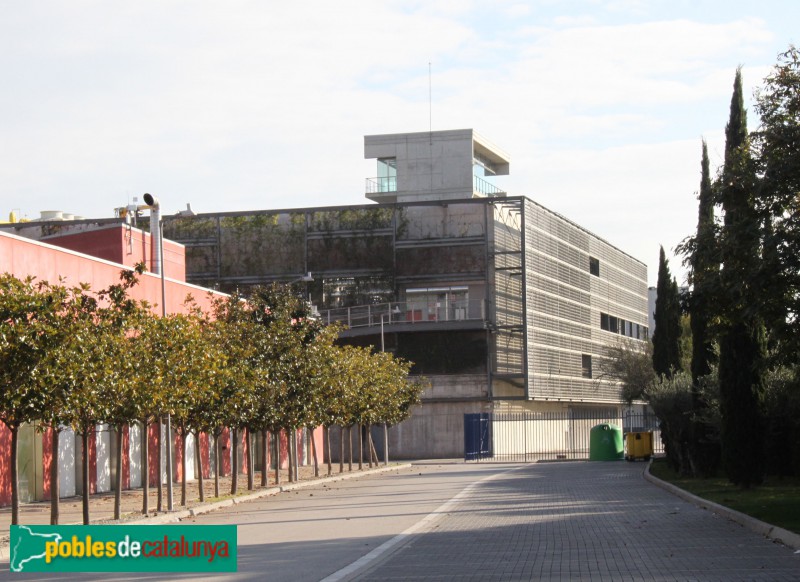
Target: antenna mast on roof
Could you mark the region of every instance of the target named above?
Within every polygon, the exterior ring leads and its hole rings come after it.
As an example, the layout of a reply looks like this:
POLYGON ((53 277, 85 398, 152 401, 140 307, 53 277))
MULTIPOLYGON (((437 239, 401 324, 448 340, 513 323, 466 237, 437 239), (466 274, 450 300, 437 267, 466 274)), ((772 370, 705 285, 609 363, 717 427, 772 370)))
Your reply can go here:
MULTIPOLYGON (((430 60, 428 64, 429 66, 429 134, 432 134, 432 79, 431 66, 430 60)), ((432 145, 432 135, 431 136, 430 135, 432 145)))

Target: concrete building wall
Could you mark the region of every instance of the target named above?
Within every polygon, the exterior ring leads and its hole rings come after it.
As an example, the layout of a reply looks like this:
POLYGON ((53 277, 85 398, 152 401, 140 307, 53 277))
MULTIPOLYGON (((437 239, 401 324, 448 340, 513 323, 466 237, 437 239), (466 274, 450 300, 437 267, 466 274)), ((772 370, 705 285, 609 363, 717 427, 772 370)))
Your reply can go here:
POLYGON ((473 178, 473 162, 477 154, 491 164, 496 174, 508 174, 509 162, 506 154, 479 136, 471 129, 365 136, 365 159, 395 159, 397 176, 396 191, 367 194, 373 199, 380 202, 407 202, 472 198, 475 194, 473 178))

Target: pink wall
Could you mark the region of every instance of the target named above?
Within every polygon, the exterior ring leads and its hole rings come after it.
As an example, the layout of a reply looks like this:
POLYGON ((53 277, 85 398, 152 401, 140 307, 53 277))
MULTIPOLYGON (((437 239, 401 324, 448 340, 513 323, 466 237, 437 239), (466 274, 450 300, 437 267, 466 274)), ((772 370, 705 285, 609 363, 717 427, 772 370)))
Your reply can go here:
MULTIPOLYGON (((153 259, 151 247, 151 234, 136 228, 128 228, 124 225, 116 224, 93 230, 47 237, 42 242, 71 250, 127 266, 132 267, 141 262, 145 262, 149 271, 153 271, 153 259)), ((163 244, 165 273, 168 278, 185 281, 185 246, 165 239, 163 244)))
MULTIPOLYGON (((6 233, 0 231, 0 272, 8 272, 19 278, 32 276, 38 279, 55 283, 61 277, 65 277, 65 284, 72 285, 87 283, 96 291, 119 282, 120 271, 126 267, 119 264, 6 233)), ((187 313, 188 311, 183 304, 187 294, 191 294, 200 307, 206 309, 210 308, 209 291, 219 298, 225 295, 180 281, 167 278, 165 288, 167 313, 187 313)), ((136 299, 146 299, 152 306, 161 305, 161 281, 159 276, 146 272, 139 278, 139 284, 131 289, 130 296, 136 299)), ((156 313, 160 313, 160 308, 153 307, 156 313)))
POLYGON ((210 463, 210 438, 204 433, 199 434, 200 448, 200 454, 203 460, 202 466, 203 470, 203 478, 211 478, 210 463))
POLYGON ((219 458, 220 475, 231 475, 231 453, 230 449, 231 445, 231 435, 228 428, 224 428, 220 436, 220 460, 219 458))
MULTIPOLYGON (((0 272, 8 272, 19 278, 31 276, 43 281, 57 282, 62 276, 68 286, 87 282, 95 292, 117 282, 123 265, 0 231, 0 272)), ((183 304, 187 294, 191 294, 201 308, 208 309, 211 303, 209 290, 185 283, 183 279, 184 259, 182 246, 165 241, 167 272, 179 266, 182 273, 166 280, 167 313, 184 313, 188 311, 183 304)), ((94 241, 109 254, 114 244, 127 244, 121 236, 124 226, 62 237, 59 244, 70 238, 70 244, 90 250, 99 248, 90 243, 94 241)), ((0 505, 10 504, 10 432, 0 424, 0 505)), ((130 290, 131 297, 149 301, 156 313, 160 313, 161 293, 161 281, 159 276, 146 273, 139 278, 139 284, 130 290)), ((231 470, 230 457, 230 436, 227 428, 222 435, 222 474, 229 475, 231 470)), ((45 433, 43 442, 45 491, 49 494, 49 463, 52 458, 49 436, 45 433)), ((96 490, 96 454, 95 439, 90 437, 90 492, 96 490)), ((206 476, 210 476, 209 465, 209 438, 201 435, 201 453, 204 458, 206 476)), ((288 459, 286 435, 281 434, 279 459, 281 467, 286 467, 288 459)), ((157 483, 157 454, 151 454, 149 471, 151 487, 157 483)), ((151 453, 156 450, 156 425, 151 425, 147 432, 151 453)), ((123 487, 129 487, 129 471, 128 455, 124 453, 123 487)), ((313 433, 322 463, 322 431, 318 429, 313 433)), ((129 441, 127 427, 124 434, 123 450, 127 453, 129 441)), ((174 466, 177 475, 180 467, 180 457, 176 455, 174 466)), ((241 470, 246 473, 249 469, 246 463, 246 449, 241 470)), ((147 242, 141 240, 143 252, 147 253, 147 242)), ((210 292, 217 298, 225 295, 218 292, 210 292)), ((239 435, 244 439, 244 430, 239 435)))
POLYGON ((9 505, 11 502, 11 472, 10 467, 11 433, 5 425, 0 422, 0 505, 9 505))

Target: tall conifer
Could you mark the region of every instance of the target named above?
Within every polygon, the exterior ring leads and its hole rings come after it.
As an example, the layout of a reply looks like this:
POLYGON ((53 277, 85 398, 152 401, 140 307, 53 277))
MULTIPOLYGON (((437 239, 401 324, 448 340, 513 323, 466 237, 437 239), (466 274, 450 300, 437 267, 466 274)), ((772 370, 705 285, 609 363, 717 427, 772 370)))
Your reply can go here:
POLYGON ((765 357, 764 329, 759 316, 759 299, 753 285, 760 268, 759 246, 760 242, 760 221, 754 210, 755 178, 750 152, 742 90, 741 69, 737 69, 726 132, 725 159, 719 195, 724 213, 724 224, 719 242, 722 261, 720 301, 723 307, 719 371, 722 426, 722 460, 728 479, 746 488, 759 483, 763 480, 764 467, 761 398, 765 357))
POLYGON ((688 258, 692 288, 689 304, 690 321, 692 340, 691 369, 692 379, 692 419, 689 453, 691 457, 691 470, 695 476, 708 476, 716 470, 719 460, 719 442, 707 420, 708 404, 701 387, 701 378, 710 375, 716 357, 711 323, 717 312, 715 297, 719 275, 719 258, 715 237, 714 210, 714 197, 710 175, 707 145, 704 139, 702 145, 701 172, 697 230, 692 242, 692 250, 688 258))
POLYGON ((719 263, 714 230, 714 201, 710 175, 707 145, 704 139, 702 145, 701 176, 697 230, 694 250, 690 259, 691 268, 692 292, 689 307, 692 335, 692 351, 691 370, 693 381, 697 386, 698 379, 709 374, 715 357, 713 337, 709 326, 713 315, 715 302, 713 295, 719 272, 719 263))
POLYGON ((677 283, 671 275, 663 247, 660 250, 658 282, 657 287, 657 295, 654 314, 655 328, 653 335, 653 365, 656 375, 671 378, 673 373, 681 368, 680 340, 681 330, 680 318, 681 314, 677 283))

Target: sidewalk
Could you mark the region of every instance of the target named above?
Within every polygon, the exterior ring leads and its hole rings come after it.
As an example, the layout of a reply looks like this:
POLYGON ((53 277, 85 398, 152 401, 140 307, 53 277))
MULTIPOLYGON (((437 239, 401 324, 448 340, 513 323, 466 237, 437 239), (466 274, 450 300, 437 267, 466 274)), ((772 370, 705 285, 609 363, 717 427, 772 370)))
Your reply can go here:
MULTIPOLYGON (((253 499, 332 479, 350 478, 397 468, 403 464, 391 463, 387 468, 382 465, 370 469, 368 464, 364 464, 364 469, 360 472, 355 463, 351 473, 345 463, 343 474, 338 472, 339 464, 333 464, 330 478, 327 473, 327 465, 319 466, 319 478, 315 478, 313 466, 300 466, 298 483, 289 483, 287 470, 281 470, 279 486, 274 483, 274 470, 268 472, 268 487, 260 487, 261 472, 254 473, 254 490, 247 490, 247 475, 239 475, 237 496, 230 495, 231 476, 220 477, 219 498, 214 498, 214 479, 204 479, 205 502, 199 502, 199 485, 197 481, 187 482, 187 502, 185 506, 180 505, 181 495, 181 483, 173 483, 173 512, 167 511, 167 488, 163 487, 163 511, 157 512, 157 490, 155 486, 150 487, 148 516, 142 514, 142 489, 124 490, 121 496, 121 521, 113 520, 115 493, 109 492, 91 495, 90 501, 90 523, 146 523, 150 524, 174 522, 191 515, 196 515, 253 499)), ((50 501, 20 504, 19 525, 46 525, 50 523, 50 501)), ((61 498, 59 525, 82 524, 82 497, 61 498)), ((11 518, 11 507, 2 507, 0 511, 0 561, 7 561, 11 518)))

